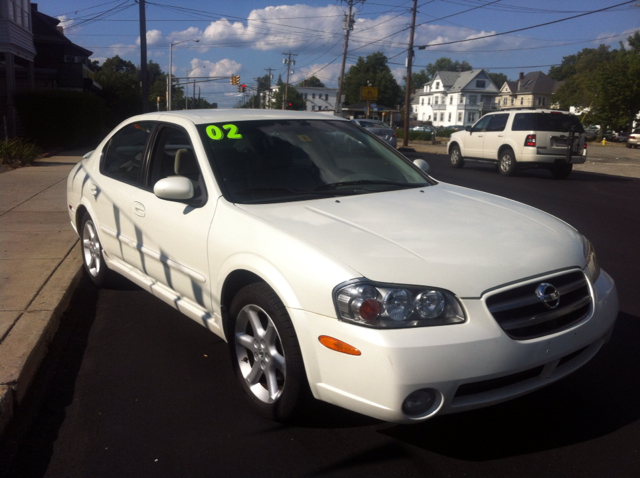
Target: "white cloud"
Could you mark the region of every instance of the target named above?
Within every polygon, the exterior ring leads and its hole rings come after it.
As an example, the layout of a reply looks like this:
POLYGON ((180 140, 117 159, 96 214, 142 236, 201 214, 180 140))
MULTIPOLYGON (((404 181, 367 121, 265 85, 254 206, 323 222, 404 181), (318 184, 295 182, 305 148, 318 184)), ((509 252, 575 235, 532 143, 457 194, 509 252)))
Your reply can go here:
MULTIPOLYGON (((60 22, 59 26, 66 30, 70 28, 74 25, 74 19, 69 19, 66 15, 62 15, 57 17, 57 18, 60 22)), ((80 28, 75 28, 75 32, 79 31, 80 28)))

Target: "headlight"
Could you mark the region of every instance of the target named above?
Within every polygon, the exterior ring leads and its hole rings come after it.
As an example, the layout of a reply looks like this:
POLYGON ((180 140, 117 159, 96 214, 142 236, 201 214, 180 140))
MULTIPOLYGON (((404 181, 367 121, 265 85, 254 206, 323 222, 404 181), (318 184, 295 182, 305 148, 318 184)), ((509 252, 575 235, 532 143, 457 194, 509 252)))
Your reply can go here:
POLYGON ((598 263, 594 247, 586 237, 582 236, 583 249, 585 258, 586 266, 584 270, 592 284, 595 283, 598 278, 600 274, 600 267, 598 263))
POLYGON ((374 328, 399 328, 444 325, 460 323, 465 321, 465 316, 461 305, 452 293, 441 289, 417 286, 398 286, 387 284, 372 283, 365 280, 357 280, 338 286, 334 291, 334 302, 339 319, 344 321, 374 328))

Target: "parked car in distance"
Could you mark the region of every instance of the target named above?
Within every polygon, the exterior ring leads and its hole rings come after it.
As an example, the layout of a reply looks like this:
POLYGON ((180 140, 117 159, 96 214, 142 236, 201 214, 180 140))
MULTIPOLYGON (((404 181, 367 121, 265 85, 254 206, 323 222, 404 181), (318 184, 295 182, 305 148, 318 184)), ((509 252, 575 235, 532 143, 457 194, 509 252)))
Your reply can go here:
POLYGON ((366 129, 377 136, 381 139, 395 148, 397 145, 397 133, 387 124, 379 120, 363 119, 353 119, 350 121, 366 129))
POLYGON ((451 135, 447 150, 453 167, 461 168, 466 160, 487 161, 496 164, 500 173, 509 177, 521 168, 548 168, 555 178, 564 179, 571 173, 573 164, 585 163, 587 154, 586 136, 578 117, 558 110, 536 110, 515 108, 486 114, 471 127, 464 131, 457 131, 451 135))
POLYGON ((629 134, 627 131, 621 131, 623 132, 618 132, 616 135, 616 141, 621 143, 627 141, 629 134))
POLYGON ((428 125, 417 125, 410 128, 410 131, 423 132, 429 132, 434 133, 438 131, 435 127, 428 125))
POLYGON ((99 287, 116 272, 134 282, 227 342, 237 382, 254 407, 269 418, 287 422, 303 411, 311 397, 385 421, 404 423, 422 422, 438 414, 454 413, 500 403, 557 381, 586 364, 610 337, 619 310, 613 278, 600 269, 592 243, 569 224, 534 208, 486 193, 439 182, 427 174, 428 164, 419 158, 413 162, 347 120, 308 112, 237 109, 213 109, 150 113, 133 117, 120 124, 70 172, 66 185, 70 224, 80 237, 83 266, 88 277, 99 287))
POLYGON ((464 129, 467 128, 463 125, 449 125, 451 126, 447 126, 443 129, 447 130, 460 131, 466 130, 464 129))
POLYGON ((627 145, 626 143, 627 148, 635 148, 639 147, 640 133, 640 129, 636 129, 629 135, 627 141, 627 145))
POLYGON ((599 130, 595 129, 585 129, 585 136, 587 141, 592 141, 596 140, 599 132, 599 130))

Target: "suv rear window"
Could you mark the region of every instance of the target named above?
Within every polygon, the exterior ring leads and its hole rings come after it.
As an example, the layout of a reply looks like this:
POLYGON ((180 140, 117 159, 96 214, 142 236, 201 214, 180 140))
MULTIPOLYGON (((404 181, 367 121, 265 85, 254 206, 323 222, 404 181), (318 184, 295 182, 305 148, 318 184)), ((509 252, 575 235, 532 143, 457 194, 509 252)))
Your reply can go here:
POLYGON ((557 113, 516 113, 512 125, 512 131, 526 131, 530 130, 558 132, 569 132, 571 126, 576 125, 576 132, 580 133, 584 132, 583 127, 577 117, 569 114, 557 113))

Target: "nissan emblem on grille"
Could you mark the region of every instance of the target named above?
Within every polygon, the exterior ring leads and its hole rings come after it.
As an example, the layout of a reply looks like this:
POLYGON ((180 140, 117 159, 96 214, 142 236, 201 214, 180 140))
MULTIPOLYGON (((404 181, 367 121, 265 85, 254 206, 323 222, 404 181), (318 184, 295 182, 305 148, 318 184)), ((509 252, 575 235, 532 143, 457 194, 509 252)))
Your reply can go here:
POLYGON ((536 292, 537 296, 547 308, 551 309, 555 309, 559 306, 560 300, 560 294, 557 288, 551 284, 547 283, 542 283, 537 287, 536 292))

